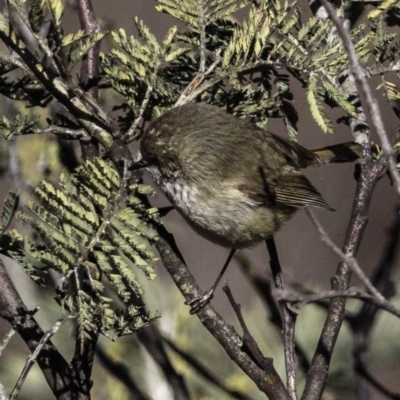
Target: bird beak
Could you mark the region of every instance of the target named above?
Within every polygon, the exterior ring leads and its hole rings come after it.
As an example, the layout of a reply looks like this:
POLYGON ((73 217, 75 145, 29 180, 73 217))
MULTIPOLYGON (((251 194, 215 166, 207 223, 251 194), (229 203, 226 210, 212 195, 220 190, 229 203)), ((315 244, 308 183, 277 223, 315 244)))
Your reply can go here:
POLYGON ((139 170, 139 169, 147 167, 149 165, 142 159, 140 160, 135 162, 128 168, 130 171, 135 170, 139 170))

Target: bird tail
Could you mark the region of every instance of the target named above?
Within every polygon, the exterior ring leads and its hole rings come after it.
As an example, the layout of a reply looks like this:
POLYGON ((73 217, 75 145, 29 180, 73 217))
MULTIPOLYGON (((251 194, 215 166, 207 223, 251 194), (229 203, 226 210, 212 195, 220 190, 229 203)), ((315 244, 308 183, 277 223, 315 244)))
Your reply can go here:
POLYGON ((363 149, 361 145, 357 143, 353 142, 348 142, 310 150, 320 159, 322 164, 335 163, 351 162, 355 161, 361 157, 363 153, 363 149))

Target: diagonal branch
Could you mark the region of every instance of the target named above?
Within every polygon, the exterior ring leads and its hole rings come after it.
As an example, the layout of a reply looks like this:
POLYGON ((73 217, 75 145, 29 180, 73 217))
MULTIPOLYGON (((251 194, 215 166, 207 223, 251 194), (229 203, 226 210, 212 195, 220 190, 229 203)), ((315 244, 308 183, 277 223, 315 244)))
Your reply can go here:
POLYGON ((357 276, 376 300, 376 301, 383 305, 386 301, 385 297, 377 290, 362 270, 357 261, 354 257, 344 254, 340 249, 331 239, 320 223, 317 219, 314 213, 310 208, 306 208, 306 211, 319 233, 322 241, 346 263, 352 270, 357 276))
MULTIPOLYGON (((196 314, 201 322, 221 345, 230 357, 256 384, 261 391, 267 394, 271 400, 290 400, 282 381, 276 378, 278 376, 274 368, 272 373, 267 373, 254 363, 253 360, 241 349, 243 342, 232 326, 227 324, 223 319, 210 305, 207 305, 196 314)), ((156 244, 157 249, 160 255, 164 265, 180 291, 188 301, 202 293, 200 289, 183 260, 176 246, 173 236, 162 226, 156 226, 160 237, 156 244)))
MULTIPOLYGON (((83 341, 79 339, 79 334, 77 339, 74 356, 71 363, 76 373, 84 383, 83 388, 86 393, 90 396, 92 370, 93 366, 95 350, 99 334, 98 330, 93 330, 83 341)), ((83 59, 81 68, 82 78, 82 84, 85 92, 96 101, 98 98, 98 81, 100 73, 100 61, 99 57, 100 47, 100 43, 97 43, 88 53, 83 59)), ((86 33, 90 34, 100 31, 101 27, 96 21, 91 0, 77 0, 78 13, 81 26, 86 33)), ((84 160, 99 156, 99 147, 97 139, 93 138, 89 141, 85 140, 81 142, 82 156, 84 160)))
POLYGON ((57 320, 57 321, 50 330, 45 333, 39 342, 36 348, 33 352, 28 358, 21 374, 15 385, 13 390, 8 399, 12 400, 16 399, 23 384, 23 383, 27 377, 30 370, 38 358, 40 353, 43 349, 45 345, 50 339, 50 338, 56 334, 64 322, 73 318, 74 317, 70 315, 66 315, 57 320))
MULTIPOLYGON (((369 338, 378 314, 379 308, 370 303, 364 303, 356 315, 348 318, 349 323, 354 335, 354 349, 353 353, 355 362, 356 382, 358 399, 369 399, 369 386, 372 385, 384 393, 384 387, 375 379, 371 375, 368 371, 367 364, 369 353, 369 338)), ((387 299, 393 297, 395 293, 393 278, 393 272, 396 267, 395 258, 397 254, 400 235, 400 212, 397 208, 393 225, 388 233, 389 240, 382 252, 382 260, 377 266, 372 276, 372 283, 387 299)))
POLYGON ((394 315, 400 318, 400 310, 395 307, 385 300, 379 300, 374 296, 360 291, 353 287, 346 290, 338 291, 333 290, 312 294, 293 293, 280 289, 275 290, 275 294, 278 299, 288 302, 293 303, 296 308, 300 308, 312 302, 317 302, 324 299, 328 299, 336 297, 343 297, 361 300, 374 305, 378 308, 385 310, 394 315))
MULTIPOLYGON (((338 335, 345 317, 345 307, 346 299, 341 297, 331 299, 328 314, 312 361, 311 366, 306 378, 306 383, 302 399, 313 400, 319 400, 327 383, 329 366, 338 335)), ((368 220, 368 213, 372 196, 375 186, 381 175, 382 165, 373 162, 369 160, 362 160, 360 164, 360 175, 357 185, 350 222, 346 236, 343 251, 346 257, 356 257, 368 220)), ((345 262, 341 261, 338 266, 335 276, 332 279, 332 290, 339 291, 348 289, 351 276, 351 268, 345 262)))
MULTIPOLYGON (((18 333, 32 352, 35 350, 45 334, 34 318, 30 317, 30 313, 21 299, 6 271, 2 261, 0 258, 0 316, 8 321, 18 333)), ((42 371, 47 382, 50 388, 58 400, 69 400, 73 398, 86 399, 81 390, 81 383, 68 363, 49 340, 43 347, 44 351, 40 352, 37 358, 37 362, 42 371)))
MULTIPOLYGON (((279 307, 281 316, 283 332, 285 362, 287 381, 287 385, 290 396, 293 400, 297 400, 296 387, 296 377, 295 354, 295 330, 296 314, 292 311, 289 308, 285 302, 279 302, 279 307)), ((279 260, 274 238, 272 237, 266 240, 266 244, 270 255, 270 265, 275 286, 278 289, 284 290, 283 279, 283 275, 279 260)))
MULTIPOLYGON (((98 82, 100 74, 100 61, 99 57, 100 47, 100 41, 92 47, 84 58, 81 67, 83 90, 90 95, 93 99, 98 100, 98 82)), ((91 0, 79 0, 77 1, 80 24, 85 33, 91 34, 100 31, 101 27, 96 21, 91 0)), ((93 138, 90 142, 84 141, 81 142, 82 155, 85 160, 89 158, 96 157, 99 155, 99 150, 97 141, 93 138)))

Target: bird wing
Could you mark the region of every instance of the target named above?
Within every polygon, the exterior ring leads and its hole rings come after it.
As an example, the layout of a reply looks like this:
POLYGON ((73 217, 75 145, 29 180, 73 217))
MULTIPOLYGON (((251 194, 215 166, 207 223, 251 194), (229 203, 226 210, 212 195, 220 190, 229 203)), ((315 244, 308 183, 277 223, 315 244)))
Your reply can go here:
POLYGON ((256 185, 254 180, 250 183, 239 185, 238 189, 244 193, 252 200, 261 205, 268 207, 281 206, 285 206, 297 208, 304 206, 311 206, 324 208, 334 211, 334 209, 327 204, 321 195, 304 175, 300 171, 292 170, 290 174, 283 174, 273 181, 269 178, 268 171, 260 166, 259 170, 260 174, 256 185))
MULTIPOLYGON (((237 181, 239 183, 238 188, 256 203, 268 207, 291 207, 296 208, 304 206, 313 206, 333 210, 325 201, 321 195, 312 184, 298 169, 310 166, 321 166, 322 162, 318 155, 296 143, 264 131, 260 133, 259 146, 253 150, 252 155, 245 154, 243 158, 247 163, 247 168, 240 169, 244 172, 237 181)), ((243 154, 243 150, 237 154, 243 154)))
POLYGON ((276 203, 288 206, 296 207, 305 206, 311 206, 325 208, 334 211, 334 209, 328 205, 320 194, 306 177, 300 173, 295 175, 282 176, 278 179, 274 190, 276 203))
POLYGON ((309 166, 321 166, 323 163, 317 154, 310 150, 302 146, 295 142, 289 140, 280 136, 270 133, 274 140, 274 141, 278 146, 286 160, 289 163, 297 168, 305 168, 309 166))
POLYGON ((321 195, 312 184, 298 169, 310 166, 321 166, 323 163, 319 156, 312 151, 307 149, 293 141, 271 134, 273 141, 269 143, 270 147, 275 147, 276 152, 280 152, 282 157, 286 162, 280 166, 280 173, 272 182, 269 176, 276 176, 277 170, 270 174, 268 173, 269 167, 265 162, 261 170, 261 174, 264 184, 264 189, 270 199, 272 192, 275 204, 285 206, 295 207, 308 206, 319 207, 334 210, 325 201, 321 195))

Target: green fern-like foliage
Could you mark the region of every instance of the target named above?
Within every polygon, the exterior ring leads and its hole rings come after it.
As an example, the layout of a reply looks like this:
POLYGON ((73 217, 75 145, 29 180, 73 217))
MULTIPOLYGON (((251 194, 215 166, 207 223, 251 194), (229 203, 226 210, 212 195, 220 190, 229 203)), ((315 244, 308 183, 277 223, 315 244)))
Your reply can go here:
MULTIPOLYGON (((0 59, 0 93, 13 100, 25 101, 28 106, 40 108, 46 106, 49 102, 56 100, 75 117, 76 121, 71 121, 67 126, 61 121, 48 120, 49 126, 45 132, 53 132, 62 135, 65 128, 70 128, 64 135, 77 139, 82 132, 76 136, 74 131, 77 125, 94 135, 104 147, 109 148, 112 143, 110 136, 110 122, 104 113, 93 113, 90 107, 95 105, 95 101, 89 98, 78 86, 73 69, 89 50, 104 37, 107 32, 100 30, 87 35, 81 30, 65 35, 62 26, 62 19, 65 7, 63 2, 59 0, 33 0, 22 3, 14 0, 10 0, 9 6, 13 14, 17 15, 24 29, 14 28, 5 14, 0 14, 0 38, 10 53, 2 52, 0 59), (6 75, 12 71, 19 71, 17 73, 6 75)), ((36 132, 33 132, 34 118, 29 120, 20 115, 13 122, 4 118, 0 122, 0 137, 10 139, 14 134, 38 133, 42 127, 37 127, 36 132)))
POLYGON ((30 213, 17 212, 17 219, 37 233, 42 241, 38 244, 22 243, 25 255, 44 266, 43 270, 52 269, 62 275, 62 284, 57 289, 57 300, 64 310, 76 316, 80 335, 83 337, 95 327, 102 333, 115 337, 131 333, 149 324, 157 315, 152 315, 147 312, 142 299, 143 291, 139 282, 138 273, 151 280, 156 277, 152 264, 156 258, 149 247, 157 238, 157 234, 147 223, 158 218, 155 209, 147 210, 139 199, 142 194, 153 194, 152 188, 142 185, 129 186, 129 196, 123 196, 125 181, 120 179, 117 171, 101 159, 92 159, 77 169, 71 177, 65 175, 60 178, 60 189, 43 180, 35 190, 36 200, 29 201, 27 207, 30 213), (124 305, 123 309, 117 310, 115 305, 124 305))
POLYGON ((18 192, 11 190, 13 191, 10 191, 6 199, 5 198, 3 209, 0 218, 0 236, 2 236, 11 222, 12 219, 15 213, 18 206, 19 198, 18 192))
MULTIPOLYGON (((123 126, 128 127, 130 121, 138 116, 148 120, 174 105, 196 100, 204 101, 223 107, 240 117, 251 118, 254 123, 264 127, 270 117, 283 118, 289 137, 296 139, 298 118, 290 78, 290 74, 305 86, 311 114, 323 132, 333 132, 333 125, 326 112, 327 105, 341 108, 345 116, 356 116, 355 107, 339 83, 339 77, 349 73, 349 61, 341 40, 330 21, 314 16, 303 22, 300 11, 291 1, 260 0, 256 1, 208 0, 157 0, 156 9, 172 16, 186 25, 188 29, 181 31, 171 30, 160 45, 141 21, 136 21, 140 38, 127 38, 123 30, 111 33, 118 47, 103 57, 103 65, 106 78, 114 89, 125 97, 130 113, 123 126), (241 23, 233 18, 234 12, 246 8, 247 15, 241 23)), ((387 65, 387 70, 397 71, 400 50, 397 33, 387 33, 383 17, 376 16, 369 24, 359 24, 351 33, 359 59, 371 73, 384 61, 387 65)), ((385 9, 394 7, 392 1, 385 9)))
POLYGON ((0 254, 2 254, 13 259, 21 265, 30 277, 38 284, 43 285, 44 281, 43 277, 39 269, 31 261, 23 249, 29 246, 22 235, 15 230, 7 231, 8 228, 13 218, 18 207, 19 199, 19 194, 15 191, 10 191, 4 202, 3 208, 0 219, 0 254))
MULTIPOLYGON (((163 40, 159 41, 142 20, 135 18, 138 35, 129 37, 122 28, 109 33, 115 44, 107 54, 102 54, 102 77, 101 88, 111 88, 124 97, 124 102, 114 108, 125 112, 115 116, 120 122, 119 127, 128 142, 137 137, 146 122, 173 106, 191 101, 203 101, 223 107, 240 117, 249 118, 260 126, 265 126, 270 118, 280 118, 284 121, 289 137, 296 139, 298 116, 292 87, 293 77, 305 87, 311 114, 323 132, 333 132, 333 126, 327 114, 327 107, 341 107, 344 117, 357 116, 354 106, 338 80, 349 72, 349 62, 341 40, 329 20, 315 16, 306 19, 293 1, 268 0, 157 0, 156 10, 170 15, 187 27, 181 30, 174 26, 169 29, 163 40), (236 19, 237 11, 241 11, 241 20, 236 19)), ((0 61, 0 93, 14 100, 23 100, 33 107, 42 107, 52 100, 59 102, 74 118, 59 116, 50 121, 46 131, 62 135, 64 129, 71 138, 80 139, 83 133, 98 140, 108 151, 113 145, 112 133, 116 126, 111 114, 107 115, 94 100, 86 96, 75 79, 74 67, 90 49, 106 35, 106 30, 87 34, 80 30, 67 34, 62 30, 63 2, 56 0, 32 0, 24 3, 26 10, 21 8, 21 4, 13 0, 9 3, 22 20, 26 29, 22 32, 14 32, 5 16, 0 14, 0 38, 9 50, 9 54, 1 54, 0 61), (6 74, 17 69, 19 74, 6 74)), ((380 3, 370 15, 370 22, 359 25, 351 31, 357 54, 368 74, 375 75, 399 70, 400 44, 397 32, 388 32, 387 25, 399 24, 397 2, 388 0, 380 3)), ((20 118, 14 121, 0 121, 0 130, 3 137, 33 132, 33 122, 20 118)))
MULTIPOLYGON (((0 139, 20 141, 25 134, 50 133, 87 143, 93 139, 112 157, 115 164, 123 157, 118 150, 139 136, 147 122, 174 106, 194 101, 214 104, 241 118, 245 118, 264 128, 270 118, 279 118, 284 122, 289 138, 297 140, 299 118, 293 86, 295 80, 304 88, 311 115, 322 132, 333 132, 334 126, 327 112, 328 106, 341 109, 341 120, 348 122, 358 111, 352 101, 356 96, 345 89, 341 82, 349 76, 349 60, 338 33, 327 18, 319 16, 304 17, 294 0, 155 0, 156 9, 175 18, 183 29, 172 26, 159 41, 142 20, 134 18, 138 35, 128 36, 123 28, 110 32, 100 30, 89 34, 80 30, 64 34, 62 20, 66 3, 60 0, 8 0, 8 5, 21 24, 14 24, 8 13, 0 13, 0 94, 14 101, 24 102, 37 116, 27 117, 22 113, 14 117, 0 117, 0 139), (113 41, 109 52, 101 54, 101 75, 92 82, 107 101, 114 96, 104 96, 104 89, 118 93, 119 104, 109 104, 105 107, 82 89, 88 87, 76 71, 85 54, 108 34, 113 41), (63 115, 52 113, 45 126, 37 126, 42 108, 51 102, 63 108, 63 115)), ((43 180, 35 190, 36 199, 27 203, 28 212, 17 212, 18 220, 37 233, 38 242, 29 239, 19 231, 8 229, 18 203, 18 195, 12 191, 5 202, 0 223, 0 253, 14 259, 36 283, 45 284, 45 270, 52 269, 62 276, 56 298, 64 311, 76 316, 80 341, 95 331, 115 338, 133 332, 158 317, 145 309, 141 279, 153 279, 155 275, 152 265, 155 257, 149 246, 158 238, 151 222, 158 222, 156 210, 144 207, 143 197, 154 192, 144 185, 127 186, 114 169, 101 159, 93 159, 78 169, 71 177, 64 175, 57 187, 43 180)), ((396 115, 400 118, 400 91, 387 74, 400 71, 400 42, 398 33, 387 28, 391 25, 400 25, 399 1, 387 0, 379 3, 366 22, 349 31, 357 54, 368 78, 379 74, 382 78, 381 91, 396 115)), ((382 151, 377 147, 373 153, 374 159, 382 158, 382 151)), ((392 146, 399 152, 399 140, 392 146)))
POLYGON ((21 115, 17 115, 12 121, 4 115, 0 117, 0 138, 7 140, 11 140, 14 135, 19 135, 30 132, 36 123, 38 118, 32 117, 22 117, 21 115))

